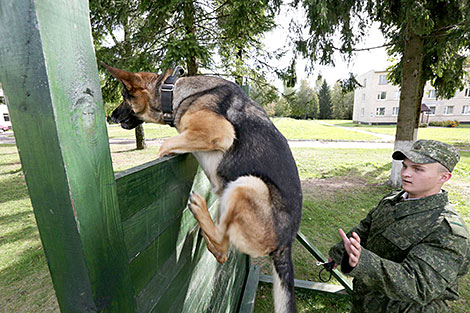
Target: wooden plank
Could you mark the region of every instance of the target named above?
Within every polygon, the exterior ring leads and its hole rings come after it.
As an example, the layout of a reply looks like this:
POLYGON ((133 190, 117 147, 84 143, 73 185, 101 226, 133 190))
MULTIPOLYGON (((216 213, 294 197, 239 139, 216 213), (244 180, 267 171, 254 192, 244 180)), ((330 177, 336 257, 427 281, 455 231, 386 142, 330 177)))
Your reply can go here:
POLYGON ((186 240, 184 241, 179 254, 175 251, 166 261, 163 265, 159 266, 156 273, 139 293, 137 299, 138 312, 150 312, 158 303, 162 295, 177 275, 181 272, 185 265, 190 264, 191 260, 199 258, 203 251, 200 247, 201 241, 200 239, 198 243, 197 230, 196 228, 186 235, 186 240))
POLYGON ((241 295, 241 291, 246 280, 248 268, 246 266, 247 256, 240 253, 233 248, 229 250, 228 258, 227 262, 222 265, 217 263, 212 254, 208 252, 204 243, 205 255, 198 264, 192 276, 189 286, 189 290, 194 290, 190 299, 186 299, 183 312, 187 313, 196 312, 218 312, 222 313, 237 312, 241 295), (198 285, 206 286, 199 289, 198 285))
POLYGON ((1 0, 0 5, 0 77, 8 102, 10 114, 31 200, 60 307, 62 312, 135 312, 136 305, 133 293, 120 219, 97 68, 93 50, 88 12, 88 0, 57 1, 47 0, 1 0))
POLYGON ((245 287, 244 288, 243 296, 240 307, 239 313, 252 313, 254 309, 256 294, 258 286, 260 279, 260 266, 251 265, 245 287))
MULTIPOLYGON (((130 268, 134 283, 136 294, 139 293, 158 271, 160 266, 177 251, 181 250, 187 234, 197 226, 197 222, 187 207, 187 201, 182 207, 166 208, 172 211, 173 219, 168 221, 160 227, 162 231, 159 234, 157 238, 153 241, 144 249, 131 258, 130 268)), ((211 206, 211 212, 216 212, 215 196, 209 196, 211 187, 209 182, 202 170, 198 170, 197 174, 194 180, 192 189, 209 199, 207 204, 211 206)), ((189 188, 188 191, 180 196, 186 198, 190 193, 189 188)), ((132 236, 125 227, 125 237, 132 236)))
POLYGON ((155 241, 155 239, 177 219, 181 217, 182 212, 186 206, 197 168, 197 161, 190 154, 178 156, 150 162, 129 170, 116 176, 119 204, 123 220, 130 212, 135 213, 123 222, 124 233, 128 256, 131 260, 155 241))
MULTIPOLYGON (((301 288, 329 294, 335 294, 341 296, 349 296, 349 294, 344 287, 337 285, 315 282, 300 280, 295 279, 294 282, 295 288, 301 288)), ((272 284, 273 280, 272 276, 268 275, 260 275, 259 281, 272 284)))
POLYGON ((117 190, 122 221, 124 222, 141 210, 153 204, 158 203, 169 206, 176 205, 180 206, 184 204, 180 195, 190 191, 198 166, 196 159, 191 154, 185 154, 172 157, 159 159, 116 174, 117 190), (176 202, 180 199, 180 203, 176 202))
MULTIPOLYGON (((322 254, 320 250, 319 250, 299 231, 296 238, 318 261, 322 262, 326 262, 328 261, 327 257, 322 254)), ((332 275, 344 286, 345 290, 349 293, 351 293, 353 289, 353 287, 351 283, 339 270, 336 269, 332 271, 332 275)))
MULTIPOLYGON (((211 253, 207 250, 205 242, 201 236, 199 227, 191 212, 186 208, 174 210, 181 213, 170 223, 166 223, 166 228, 160 234, 155 241, 131 260, 130 266, 137 297, 138 312, 235 312, 238 308, 242 287, 245 281, 247 269, 245 265, 248 257, 233 250, 230 252, 229 259, 224 265, 219 265, 211 253)), ((216 215, 218 204, 214 195, 210 193, 211 186, 204 173, 199 169, 194 180, 192 189, 207 198, 212 216, 216 215)))

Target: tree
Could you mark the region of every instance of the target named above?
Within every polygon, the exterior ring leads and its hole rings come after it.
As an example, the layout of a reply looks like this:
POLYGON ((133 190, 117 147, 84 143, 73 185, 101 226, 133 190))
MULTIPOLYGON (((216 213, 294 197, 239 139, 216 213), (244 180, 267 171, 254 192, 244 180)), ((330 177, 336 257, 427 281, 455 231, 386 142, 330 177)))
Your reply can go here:
POLYGON ((290 109, 289 104, 286 98, 287 97, 281 96, 274 104, 273 112, 274 110, 274 116, 278 117, 282 117, 289 116, 290 112, 290 109))
POLYGON ((319 101, 319 119, 331 119, 332 117, 332 105, 331 101, 330 90, 326 80, 324 80, 318 95, 319 101))
POLYGON ((354 102, 354 92, 350 92, 344 93, 343 87, 341 86, 340 82, 336 82, 331 93, 332 111, 332 117, 335 119, 348 119, 346 120, 352 119, 353 110, 354 102))
MULTIPOLYGON (((231 75, 238 77, 243 76, 242 68, 245 60, 258 54, 247 55, 251 48, 261 50, 259 39, 262 34, 274 27, 274 17, 280 4, 279 0, 263 0, 252 2, 237 0, 228 1, 214 0, 202 1, 188 0, 170 0, 159 3, 149 0, 95 0, 90 2, 91 24, 97 58, 111 65, 131 71, 154 71, 163 70, 176 64, 185 64, 188 76, 197 74, 200 68, 210 69, 215 67, 214 57, 219 51, 224 61, 226 61, 235 49, 239 57, 237 62, 221 62, 223 69, 231 75)), ((105 103, 116 103, 120 96, 118 82, 105 72, 103 72, 103 97, 105 103)))
POLYGON ((305 119, 309 118, 312 119, 318 117, 318 97, 314 90, 309 85, 307 80, 302 80, 299 88, 296 94, 296 98, 294 102, 291 107, 291 116, 295 118, 300 118, 305 119))
POLYGON ((279 99, 279 95, 276 88, 270 84, 263 78, 259 81, 253 81, 253 84, 249 87, 251 87, 250 92, 250 97, 256 102, 263 107, 264 107, 267 112, 270 116, 274 115, 274 105, 279 99))
MULTIPOLYGON (((296 41, 297 50, 307 57, 322 64, 334 64, 332 57, 334 51, 338 51, 349 57, 360 49, 355 48, 365 35, 372 22, 378 22, 387 41, 388 53, 399 61, 392 68, 389 78, 401 87, 400 104, 395 141, 395 148, 407 148, 416 140, 420 107, 425 83, 429 80, 441 97, 449 97, 463 87, 463 66, 470 40, 470 0, 430 1, 359 1, 354 0, 337 2, 305 0, 295 0, 295 4, 302 3, 307 12, 307 24, 309 35, 308 39, 300 38, 296 41), (341 36, 341 47, 335 47, 334 36, 338 32, 341 36)), ((400 185, 399 170, 402 164, 394 162, 389 183, 396 188, 400 185)))

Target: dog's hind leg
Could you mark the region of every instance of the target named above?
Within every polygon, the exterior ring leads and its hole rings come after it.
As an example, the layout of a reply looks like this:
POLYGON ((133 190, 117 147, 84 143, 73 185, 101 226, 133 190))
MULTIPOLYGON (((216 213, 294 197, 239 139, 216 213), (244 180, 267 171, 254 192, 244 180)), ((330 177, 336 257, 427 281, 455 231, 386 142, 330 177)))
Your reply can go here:
POLYGON ((236 181, 231 182, 224 190, 220 202, 220 221, 216 226, 210 216, 204 199, 196 194, 192 194, 190 202, 190 208, 200 225, 208 245, 208 248, 221 263, 226 260, 226 255, 230 241, 241 251, 252 256, 260 256, 267 255, 272 252, 276 248, 278 244, 274 229, 274 224, 269 190, 265 183, 259 178, 251 176, 239 177, 236 181))
POLYGON ((198 222, 202 230, 202 234, 206 241, 207 246, 209 250, 216 258, 219 263, 224 263, 227 259, 227 252, 229 245, 229 239, 226 234, 224 230, 220 227, 215 225, 210 215, 205 199, 197 193, 193 193, 190 198, 189 208, 198 222))

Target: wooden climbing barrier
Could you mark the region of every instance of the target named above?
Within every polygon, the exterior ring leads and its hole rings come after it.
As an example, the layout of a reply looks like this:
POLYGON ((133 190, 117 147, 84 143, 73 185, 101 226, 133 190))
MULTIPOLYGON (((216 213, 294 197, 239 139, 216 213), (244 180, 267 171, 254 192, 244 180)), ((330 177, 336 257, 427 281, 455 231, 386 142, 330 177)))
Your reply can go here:
POLYGON ((97 67, 91 36, 88 0, 1 0, 0 5, 0 78, 8 104, 20 157, 36 219, 61 312, 237 312, 242 305, 244 287, 249 271, 248 257, 231 250, 227 264, 219 265, 206 248, 195 220, 186 206, 190 191, 195 190, 206 196, 214 211, 216 204, 209 191, 209 183, 198 167, 196 160, 190 154, 161 159, 114 175, 113 171, 97 67))

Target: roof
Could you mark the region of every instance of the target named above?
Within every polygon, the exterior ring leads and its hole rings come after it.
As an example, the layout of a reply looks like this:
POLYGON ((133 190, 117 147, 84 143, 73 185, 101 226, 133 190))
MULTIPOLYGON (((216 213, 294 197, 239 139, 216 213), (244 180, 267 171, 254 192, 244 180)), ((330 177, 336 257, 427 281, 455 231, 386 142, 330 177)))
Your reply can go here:
POLYGON ((431 111, 427 105, 423 103, 421 105, 421 112, 420 110, 421 114, 423 112, 429 112, 431 111))

